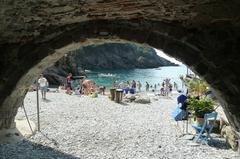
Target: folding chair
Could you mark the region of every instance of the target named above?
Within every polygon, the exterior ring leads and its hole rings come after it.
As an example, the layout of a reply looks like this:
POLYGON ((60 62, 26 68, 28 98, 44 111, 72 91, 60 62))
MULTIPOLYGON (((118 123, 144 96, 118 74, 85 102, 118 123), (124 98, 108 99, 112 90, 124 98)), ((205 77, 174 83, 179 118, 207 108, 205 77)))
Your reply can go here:
POLYGON ((212 130, 215 126, 215 122, 217 117, 217 112, 211 112, 213 113, 205 114, 204 117, 204 124, 202 125, 193 124, 192 126, 196 131, 198 134, 198 135, 195 141, 196 142, 202 141, 202 143, 206 143, 207 145, 207 142, 209 139, 212 140, 212 136, 211 138, 210 134, 212 130), (206 133, 206 135, 205 136, 202 134, 206 133), (209 121, 212 121, 210 124, 209 121))

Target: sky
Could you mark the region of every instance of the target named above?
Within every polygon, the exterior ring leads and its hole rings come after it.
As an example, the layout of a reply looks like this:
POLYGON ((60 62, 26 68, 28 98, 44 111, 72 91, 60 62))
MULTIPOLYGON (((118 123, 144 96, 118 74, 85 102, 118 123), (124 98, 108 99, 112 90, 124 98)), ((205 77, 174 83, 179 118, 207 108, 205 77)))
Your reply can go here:
POLYGON ((179 61, 174 58, 169 56, 162 51, 154 48, 155 52, 156 50, 157 55, 166 59, 176 64, 182 65, 182 62, 179 61))

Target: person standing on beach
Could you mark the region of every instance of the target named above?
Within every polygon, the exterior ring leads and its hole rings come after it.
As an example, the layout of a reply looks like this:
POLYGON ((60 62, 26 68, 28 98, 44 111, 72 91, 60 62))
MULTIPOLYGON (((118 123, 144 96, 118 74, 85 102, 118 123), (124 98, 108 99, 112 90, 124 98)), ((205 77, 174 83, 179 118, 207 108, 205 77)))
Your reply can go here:
POLYGON ((170 87, 169 89, 170 83, 170 78, 166 78, 165 81, 165 96, 168 96, 170 92, 170 87))
POLYGON ((119 87, 119 83, 116 79, 116 81, 114 81, 113 88, 118 89, 119 87))
POLYGON ((40 74, 40 78, 38 80, 39 87, 41 91, 42 97, 42 99, 46 99, 46 93, 48 89, 48 83, 47 79, 42 75, 44 74, 40 74))
POLYGON ((136 83, 134 79, 132 82, 132 88, 135 89, 136 89, 136 83))
POLYGON ((105 95, 105 91, 106 87, 102 85, 102 86, 99 87, 99 93, 103 95, 105 95))
POLYGON ((174 82, 174 89, 177 90, 178 90, 178 86, 176 82, 174 82))
POLYGON ((149 83, 147 81, 145 86, 146 88, 146 92, 150 91, 149 90, 149 83))
MULTIPOLYGON (((131 89, 134 94, 136 91, 136 83, 134 79, 131 84, 131 89)), ((131 94, 131 91, 130 92, 131 94)))
POLYGON ((128 81, 126 81, 125 94, 129 94, 128 93, 130 89, 130 82, 128 81))
POLYGON ((138 91, 141 92, 141 91, 142 83, 141 85, 140 81, 138 81, 137 84, 138 91))
POLYGON ((80 95, 83 94, 83 86, 84 78, 82 79, 80 79, 79 84, 79 91, 80 95))
POLYGON ((73 80, 72 73, 69 73, 66 79, 66 89, 68 89, 72 90, 72 87, 71 87, 73 80))

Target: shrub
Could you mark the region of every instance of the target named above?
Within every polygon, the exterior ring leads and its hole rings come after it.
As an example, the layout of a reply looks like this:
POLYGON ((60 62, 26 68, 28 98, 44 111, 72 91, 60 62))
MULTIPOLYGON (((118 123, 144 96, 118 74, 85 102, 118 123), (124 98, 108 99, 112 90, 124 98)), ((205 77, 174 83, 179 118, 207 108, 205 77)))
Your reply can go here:
POLYGON ((204 116, 204 114, 213 112, 214 110, 214 106, 213 106, 214 104, 212 100, 206 98, 198 100, 199 99, 194 98, 190 98, 188 102, 189 106, 188 104, 188 109, 193 112, 194 116, 198 118, 203 118, 204 116))

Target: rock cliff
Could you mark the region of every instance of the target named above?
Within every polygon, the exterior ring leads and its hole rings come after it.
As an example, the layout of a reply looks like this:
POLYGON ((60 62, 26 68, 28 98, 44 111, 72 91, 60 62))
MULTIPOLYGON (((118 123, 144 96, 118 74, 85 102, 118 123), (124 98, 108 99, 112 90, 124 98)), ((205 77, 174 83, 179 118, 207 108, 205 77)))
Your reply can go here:
POLYGON ((72 72, 75 75, 81 75, 85 74, 84 70, 101 69, 121 69, 144 68, 154 68, 162 66, 171 66, 175 64, 165 59, 158 56, 153 48, 148 47, 130 43, 107 43, 109 44, 97 45, 93 45, 85 47, 70 53, 57 62, 51 67, 44 71, 45 75, 51 84, 58 84, 63 83, 68 72, 72 72))

